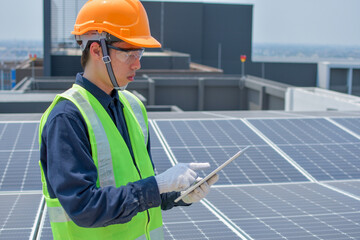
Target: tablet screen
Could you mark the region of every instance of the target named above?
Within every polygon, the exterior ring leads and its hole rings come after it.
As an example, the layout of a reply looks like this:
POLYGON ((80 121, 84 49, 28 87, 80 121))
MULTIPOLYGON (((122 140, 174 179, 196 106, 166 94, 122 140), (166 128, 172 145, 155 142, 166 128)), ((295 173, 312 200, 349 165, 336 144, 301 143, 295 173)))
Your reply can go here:
POLYGON ((203 183, 208 180, 218 172, 221 170, 231 162, 243 154, 250 146, 248 146, 238 152, 236 154, 226 161, 213 171, 204 178, 192 185, 187 189, 176 199, 175 198, 175 202, 177 202, 198 187, 203 183))

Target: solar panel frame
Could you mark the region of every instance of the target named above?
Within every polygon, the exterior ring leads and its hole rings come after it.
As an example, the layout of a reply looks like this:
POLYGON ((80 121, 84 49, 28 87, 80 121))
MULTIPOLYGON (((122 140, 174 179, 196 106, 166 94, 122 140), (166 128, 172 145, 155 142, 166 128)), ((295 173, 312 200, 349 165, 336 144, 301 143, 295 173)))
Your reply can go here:
POLYGON ((244 110, 246 111, 220 111, 204 112, 211 116, 216 117, 227 118, 225 119, 234 118, 238 118, 236 119, 243 118, 260 118, 258 117, 265 118, 269 118, 278 117, 276 118, 283 117, 292 117, 294 116, 292 112, 276 111, 268 111, 254 110, 248 111, 244 110))
POLYGON ((290 113, 294 116, 297 116, 298 118, 315 117, 319 118, 320 117, 337 117, 350 116, 348 117, 356 116, 360 116, 360 112, 358 111, 293 111, 290 113))
POLYGON ((47 210, 47 206, 45 204, 44 209, 40 220, 38 233, 36 239, 37 240, 53 240, 53 238, 50 221, 49 219, 49 215, 47 210))

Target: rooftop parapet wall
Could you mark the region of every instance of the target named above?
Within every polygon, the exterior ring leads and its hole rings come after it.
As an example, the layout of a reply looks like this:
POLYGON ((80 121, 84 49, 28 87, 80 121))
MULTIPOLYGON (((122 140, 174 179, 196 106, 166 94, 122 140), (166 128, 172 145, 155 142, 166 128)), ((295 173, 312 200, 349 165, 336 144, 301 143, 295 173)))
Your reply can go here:
MULTIPOLYGON (((284 110, 284 105, 285 92, 288 85, 274 82, 250 76, 243 78, 237 75, 201 76, 145 75, 142 77, 137 77, 134 82, 128 86, 128 90, 135 91, 144 98, 147 105, 153 106, 175 106, 185 111, 236 110, 284 110)), ((5 113, 37 113, 45 111, 46 107, 51 103, 56 94, 62 92, 71 86, 74 82, 74 78, 67 77, 45 78, 47 77, 35 79, 28 78, 21 82, 15 91, 0 94, 0 112, 5 113)))

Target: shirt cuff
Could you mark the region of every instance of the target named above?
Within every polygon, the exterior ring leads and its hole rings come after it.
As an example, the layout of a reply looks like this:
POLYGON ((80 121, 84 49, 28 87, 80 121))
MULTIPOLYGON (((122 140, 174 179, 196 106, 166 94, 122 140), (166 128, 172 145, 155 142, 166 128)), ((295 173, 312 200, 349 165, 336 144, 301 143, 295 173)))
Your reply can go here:
POLYGON ((160 206, 161 202, 161 199, 157 183, 155 177, 152 176, 145 179, 140 180, 135 183, 140 185, 140 187, 138 193, 139 204, 141 211, 144 211, 150 208, 156 207, 160 206))

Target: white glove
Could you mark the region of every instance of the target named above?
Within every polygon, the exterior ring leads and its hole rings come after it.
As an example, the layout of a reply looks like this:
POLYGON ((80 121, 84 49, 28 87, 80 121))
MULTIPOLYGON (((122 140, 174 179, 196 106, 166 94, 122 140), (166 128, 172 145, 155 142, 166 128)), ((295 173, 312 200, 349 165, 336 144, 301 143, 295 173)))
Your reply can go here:
POLYGON ((194 163, 180 163, 168 169, 164 172, 156 176, 155 176, 159 189, 160 194, 162 193, 176 191, 180 191, 185 189, 189 187, 197 178, 197 173, 193 170, 198 170, 210 167, 210 163, 198 163, 192 162, 194 163))
MULTIPOLYGON (((185 203, 189 204, 191 203, 200 201, 203 198, 209 193, 211 185, 212 185, 218 181, 219 177, 216 173, 215 175, 195 189, 187 195, 182 199, 185 203)), ((198 178, 197 181, 200 181, 201 179, 202 178, 198 178)))

